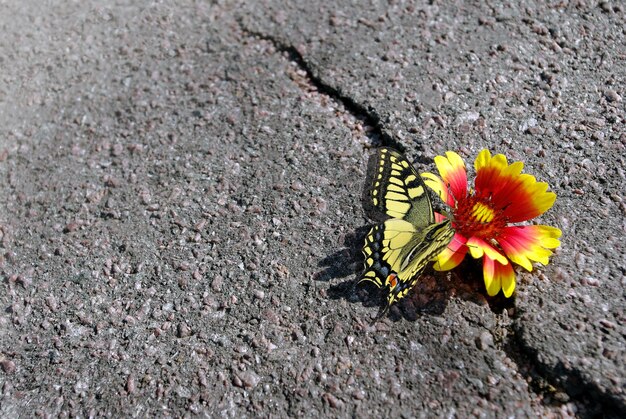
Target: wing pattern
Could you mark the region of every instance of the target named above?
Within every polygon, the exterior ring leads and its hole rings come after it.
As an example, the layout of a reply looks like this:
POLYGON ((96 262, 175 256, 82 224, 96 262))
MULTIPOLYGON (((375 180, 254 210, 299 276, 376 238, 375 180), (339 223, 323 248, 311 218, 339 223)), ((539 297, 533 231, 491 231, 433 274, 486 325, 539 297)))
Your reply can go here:
POLYGON ((421 177, 404 156, 391 148, 380 148, 371 158, 368 165, 368 180, 364 195, 364 206, 376 218, 380 218, 376 213, 382 214, 388 218, 404 219, 418 227, 424 227, 434 222, 434 215, 426 187, 421 177))
POLYGON ((363 252, 365 258, 363 275, 360 282, 370 281, 380 288, 387 289, 387 307, 381 312, 382 316, 392 304, 405 297, 419 279, 419 275, 426 265, 448 245, 454 235, 450 219, 436 224, 434 214, 426 187, 420 176, 404 156, 389 148, 381 148, 371 158, 368 169, 368 186, 364 194, 366 208, 377 211, 388 219, 372 227, 366 237, 363 252))

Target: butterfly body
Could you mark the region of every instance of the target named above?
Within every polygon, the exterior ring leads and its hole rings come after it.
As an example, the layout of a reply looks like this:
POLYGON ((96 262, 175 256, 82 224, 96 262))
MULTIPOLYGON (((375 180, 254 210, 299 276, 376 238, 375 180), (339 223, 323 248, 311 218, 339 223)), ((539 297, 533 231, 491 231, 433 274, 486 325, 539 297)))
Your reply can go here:
POLYGON ((368 182, 364 196, 364 206, 375 218, 385 220, 373 227, 366 236, 363 252, 365 260, 363 277, 360 282, 368 281, 387 290, 387 306, 381 315, 393 304, 405 297, 417 282, 420 274, 427 264, 447 246, 455 234, 449 219, 436 224, 434 213, 426 187, 421 177, 404 156, 391 148, 380 148, 372 157, 368 166, 368 182))

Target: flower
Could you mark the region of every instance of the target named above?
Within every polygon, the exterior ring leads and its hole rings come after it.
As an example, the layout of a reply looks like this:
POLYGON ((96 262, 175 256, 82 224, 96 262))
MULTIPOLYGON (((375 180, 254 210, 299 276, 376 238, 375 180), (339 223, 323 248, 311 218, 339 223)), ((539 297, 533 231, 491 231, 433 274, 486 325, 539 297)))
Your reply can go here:
MULTIPOLYGON (((560 245, 561 231, 557 228, 544 225, 518 225, 540 215, 553 206, 557 194, 547 191, 548 183, 538 182, 533 175, 522 174, 523 162, 515 162, 509 165, 505 156, 501 154, 493 155, 486 148, 478 154, 474 164, 476 175, 473 186, 468 187, 465 164, 458 154, 448 151, 445 156, 435 156, 435 163, 441 177, 431 173, 422 173, 426 184, 440 195, 441 199, 451 208, 451 216, 456 233, 450 244, 436 257, 435 270, 449 270, 459 265, 469 250, 471 257, 483 259, 483 275, 488 296, 494 296, 501 290, 508 299, 515 291, 515 272, 511 263, 519 265, 529 271, 533 269, 532 262, 547 264, 552 251, 560 245)), ((445 218, 438 214, 439 219, 445 218)))

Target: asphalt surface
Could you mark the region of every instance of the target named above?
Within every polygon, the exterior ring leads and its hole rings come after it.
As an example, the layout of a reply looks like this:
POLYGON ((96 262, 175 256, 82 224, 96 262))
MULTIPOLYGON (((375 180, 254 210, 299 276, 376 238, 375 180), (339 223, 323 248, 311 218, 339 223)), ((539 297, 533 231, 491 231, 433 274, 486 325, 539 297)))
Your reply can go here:
POLYGON ((32 1, 0 3, 0 258, 2 282, 0 325, 0 414, 4 416, 180 416, 195 414, 217 417, 267 416, 458 417, 617 417, 626 410, 625 369, 625 128, 626 34, 625 7, 619 2, 526 3, 523 7, 453 2, 334 2, 331 6, 304 1, 42 2, 32 1), (360 246, 369 224, 360 202, 369 150, 382 144, 402 148, 420 170, 435 170, 431 157, 455 149, 469 164, 483 147, 525 162, 526 171, 549 183, 558 196, 555 206, 538 220, 563 230, 562 244, 549 265, 528 273, 520 272, 514 299, 487 298, 477 263, 466 263, 450 273, 427 272, 413 294, 375 325, 369 323, 379 310, 375 291, 354 287, 360 264, 360 246))

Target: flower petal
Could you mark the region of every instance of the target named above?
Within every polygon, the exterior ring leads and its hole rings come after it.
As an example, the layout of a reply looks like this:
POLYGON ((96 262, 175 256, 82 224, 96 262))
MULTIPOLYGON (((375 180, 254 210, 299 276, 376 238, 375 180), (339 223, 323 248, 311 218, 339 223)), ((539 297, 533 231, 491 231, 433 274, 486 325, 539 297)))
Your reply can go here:
POLYGON ((497 261, 504 265, 508 264, 508 261, 506 257, 493 247, 483 240, 475 236, 470 238, 467 241, 466 245, 469 249, 471 255, 475 258, 479 258, 484 256, 497 261))
POLYGON ((504 295, 508 298, 512 295, 515 289, 515 272, 511 264, 502 265, 500 263, 485 256, 483 259, 483 273, 486 289, 489 296, 495 296, 502 289, 504 295))
POLYGON ((544 182, 537 182, 534 176, 526 174, 521 174, 516 182, 511 182, 507 187, 502 189, 498 195, 494 200, 498 200, 500 205, 504 205, 505 208, 504 215, 508 217, 510 223, 514 223, 529 220, 542 214, 552 207, 556 199, 556 194, 552 192, 547 192, 548 184, 544 182))
POLYGON ((457 200, 466 196, 467 194, 467 175, 464 162, 460 156, 456 153, 451 151, 447 151, 445 156, 436 156, 434 160, 438 170, 444 183, 448 185, 452 194, 457 200))
POLYGON ((456 233, 449 244, 435 259, 434 269, 438 271, 445 271, 453 269, 461 263, 465 256, 469 248, 465 244, 467 239, 460 234, 456 233))
POLYGON ((488 167, 491 161, 491 154, 488 149, 483 149, 477 156, 474 163, 474 167, 476 172, 477 172, 482 168, 488 167))
POLYGON ((521 174, 523 167, 523 162, 515 162, 509 165, 505 156, 501 154, 491 157, 489 150, 483 150, 475 160, 476 176, 475 185, 476 195, 486 201, 490 201, 493 208, 503 210, 503 215, 507 217, 509 223, 514 223, 524 221, 534 218, 548 210, 555 203, 556 195, 552 192, 547 192, 548 184, 544 182, 537 182, 534 176, 527 174, 521 174))
POLYGON ((488 296, 494 296, 501 290, 501 285, 500 278, 495 275, 495 262, 491 259, 484 257, 483 260, 483 271, 484 281, 488 296))
POLYGON ((538 262, 547 265, 553 252, 547 249, 553 249, 560 246, 560 242, 558 239, 562 233, 558 228, 542 225, 534 225, 530 226, 513 226, 505 227, 498 238, 498 242, 510 260, 530 271, 532 270, 532 261, 538 262))
MULTIPOLYGON (((502 154, 498 154, 492 157, 490 152, 486 148, 480 152, 475 160, 474 166, 476 173, 475 187, 477 191, 489 189, 495 180, 499 179, 507 170, 508 164, 506 157, 502 154)), ((518 176, 523 167, 523 163, 519 162, 513 168, 508 170, 512 173, 508 176, 515 175, 515 170, 519 170, 518 176)))
POLYGON ((454 208, 455 202, 454 197, 450 194, 447 186, 440 177, 430 172, 421 173, 422 178, 427 186, 436 193, 437 193, 442 201, 452 208, 454 208))

